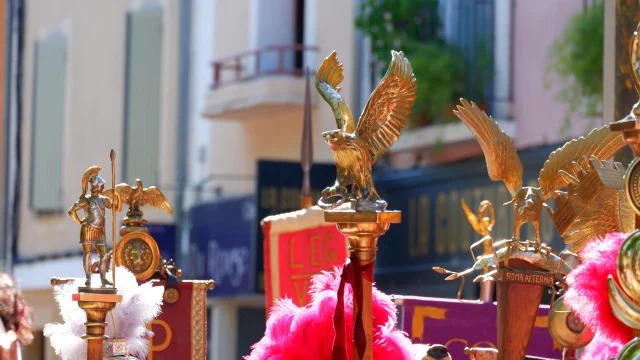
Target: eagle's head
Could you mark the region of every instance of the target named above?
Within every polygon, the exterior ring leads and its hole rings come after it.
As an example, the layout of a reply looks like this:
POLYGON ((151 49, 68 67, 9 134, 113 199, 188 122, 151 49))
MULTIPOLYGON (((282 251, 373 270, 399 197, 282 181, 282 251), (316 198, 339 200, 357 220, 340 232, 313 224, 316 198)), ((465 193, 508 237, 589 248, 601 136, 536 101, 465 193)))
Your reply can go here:
POLYGON ((354 137, 355 135, 344 132, 340 130, 333 130, 331 131, 327 131, 322 134, 324 141, 330 146, 332 150, 338 150, 342 148, 350 142, 354 137))
POLYGON ((531 187, 524 187, 518 191, 514 197, 515 201, 515 207, 517 212, 526 216, 539 216, 542 209, 543 197, 540 189, 531 187))

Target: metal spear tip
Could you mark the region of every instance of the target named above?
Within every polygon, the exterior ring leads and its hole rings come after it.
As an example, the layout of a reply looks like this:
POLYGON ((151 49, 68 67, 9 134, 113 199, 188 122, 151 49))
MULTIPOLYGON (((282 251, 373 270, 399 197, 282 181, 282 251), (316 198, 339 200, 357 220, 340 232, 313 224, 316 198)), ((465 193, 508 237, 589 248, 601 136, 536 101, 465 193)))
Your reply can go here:
POLYGON ((116 155, 115 151, 112 149, 111 148, 110 157, 111 161, 115 161, 116 155))

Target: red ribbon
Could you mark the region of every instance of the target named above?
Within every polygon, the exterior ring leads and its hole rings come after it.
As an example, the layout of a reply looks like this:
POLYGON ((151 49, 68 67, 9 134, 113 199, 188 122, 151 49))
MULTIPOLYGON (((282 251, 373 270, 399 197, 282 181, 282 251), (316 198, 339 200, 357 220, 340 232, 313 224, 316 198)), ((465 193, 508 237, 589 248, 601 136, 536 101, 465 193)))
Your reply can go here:
POLYGON ((337 302, 333 320, 334 324, 335 335, 332 354, 332 360, 348 360, 347 345, 346 340, 344 300, 344 289, 347 282, 351 284, 353 291, 353 301, 358 310, 354 315, 355 319, 354 332, 354 340, 359 359, 363 358, 366 347, 366 335, 362 317, 363 291, 362 278, 366 279, 373 283, 373 272, 374 262, 361 266, 357 258, 348 258, 343 268, 337 296, 337 302))

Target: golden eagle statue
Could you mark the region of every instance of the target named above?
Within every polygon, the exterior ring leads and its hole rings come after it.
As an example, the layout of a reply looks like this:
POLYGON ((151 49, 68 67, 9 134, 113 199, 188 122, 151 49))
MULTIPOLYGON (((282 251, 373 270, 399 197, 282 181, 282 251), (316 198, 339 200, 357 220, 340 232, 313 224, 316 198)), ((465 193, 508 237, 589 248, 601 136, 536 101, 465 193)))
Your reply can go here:
POLYGON ((479 143, 485 156, 489 177, 494 181, 502 180, 505 184, 513 199, 504 205, 514 204, 513 241, 520 242, 520 230, 523 224, 532 222, 535 232, 534 247, 539 251, 541 244, 539 223, 542 207, 549 208, 545 201, 554 196, 569 183, 566 175, 575 176, 577 171, 587 166, 583 162, 593 157, 602 160, 607 160, 626 144, 620 135, 611 132, 608 126, 593 130, 586 136, 569 141, 561 148, 553 152, 545 163, 539 175, 539 187, 523 187, 523 167, 514 145, 509 136, 500 129, 496 121, 489 117, 473 103, 461 99, 462 106, 457 106, 455 114, 471 131, 479 143))
MULTIPOLYGON (((120 196, 123 204, 129 205, 124 221, 125 225, 120 231, 121 235, 129 231, 132 231, 137 228, 143 228, 146 222, 143 218, 143 213, 139 208, 143 206, 152 206, 161 209, 170 214, 173 214, 173 209, 166 198, 159 189, 154 186, 145 189, 140 179, 136 179, 136 186, 131 186, 125 183, 117 184, 114 191, 120 196)), ((111 196, 112 189, 103 191, 105 196, 111 196)))
POLYGON ((342 64, 338 61, 335 51, 325 59, 317 72, 315 80, 316 88, 325 101, 331 106, 339 129, 323 133, 323 139, 330 147, 337 166, 337 175, 335 185, 324 189, 318 204, 322 209, 333 209, 348 201, 355 203, 355 211, 384 211, 387 204, 376 192, 371 175, 372 166, 385 151, 399 138, 409 116, 416 97, 416 82, 411 65, 402 52, 391 51, 392 59, 386 74, 370 97, 356 126, 351 112, 347 104, 341 96, 339 85, 344 78, 342 64), (330 199, 335 197, 340 198, 331 202, 330 199))

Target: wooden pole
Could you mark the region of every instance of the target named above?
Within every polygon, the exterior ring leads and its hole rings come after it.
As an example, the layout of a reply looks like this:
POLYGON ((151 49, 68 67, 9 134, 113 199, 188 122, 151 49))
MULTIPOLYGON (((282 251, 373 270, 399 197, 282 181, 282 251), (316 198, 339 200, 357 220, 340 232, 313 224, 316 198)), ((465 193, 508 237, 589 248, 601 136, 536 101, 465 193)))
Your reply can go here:
POLYGON ((301 192, 300 205, 301 209, 306 209, 312 207, 312 202, 310 178, 310 173, 313 162, 313 146, 312 133, 311 110, 310 87, 310 82, 309 80, 310 72, 308 67, 305 72, 306 83, 303 125, 301 152, 301 164, 303 172, 303 179, 301 192))
MULTIPOLYGON (((112 310, 118 302, 122 302, 122 296, 111 293, 78 293, 72 295, 72 299, 78 303, 79 307, 85 311, 87 318, 87 322, 85 322, 86 334, 81 337, 87 340, 87 360, 103 360, 103 348, 104 340, 109 338, 105 334, 105 329, 107 325, 106 320, 108 312, 112 310)), ((108 292, 112 289, 102 291, 108 292)))

